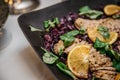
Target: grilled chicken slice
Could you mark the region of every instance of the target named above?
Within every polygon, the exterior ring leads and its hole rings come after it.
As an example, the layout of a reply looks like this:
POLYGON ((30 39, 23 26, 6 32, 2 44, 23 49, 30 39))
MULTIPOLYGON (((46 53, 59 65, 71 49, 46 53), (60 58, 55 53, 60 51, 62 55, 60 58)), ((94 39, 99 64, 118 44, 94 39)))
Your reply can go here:
POLYGON ((99 70, 95 72, 93 72, 93 76, 97 76, 96 77, 101 79, 104 80, 115 80, 115 78, 116 72, 104 70, 99 70))
POLYGON ((119 35, 120 38, 120 19, 116 19, 108 18, 97 20, 91 20, 79 18, 77 20, 76 18, 75 25, 77 29, 80 29, 81 26, 84 26, 87 30, 87 27, 94 27, 103 26, 108 27, 110 31, 117 32, 119 35))
POLYGON ((60 50, 63 50, 65 48, 64 45, 63 41, 61 40, 59 40, 58 43, 57 42, 54 46, 54 52, 57 54, 59 54, 60 50))
POLYGON ((93 77, 94 76, 101 79, 106 80, 114 80, 116 73, 116 69, 112 67, 112 63, 110 58, 105 56, 106 55, 101 54, 93 48, 90 53, 88 60, 89 60, 89 65, 90 69, 93 73, 93 77))

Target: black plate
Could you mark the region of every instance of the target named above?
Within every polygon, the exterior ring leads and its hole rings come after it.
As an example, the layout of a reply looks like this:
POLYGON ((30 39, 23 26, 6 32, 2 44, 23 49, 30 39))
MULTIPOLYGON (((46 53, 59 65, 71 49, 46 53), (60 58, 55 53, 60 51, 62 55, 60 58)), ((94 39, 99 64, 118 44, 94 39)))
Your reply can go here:
MULTIPOLYGON (((102 8, 107 4, 111 4, 115 3, 114 0, 70 0, 50 7, 44 9, 29 13, 21 15, 18 20, 19 24, 27 39, 28 39, 32 46, 35 50, 37 54, 38 54, 41 59, 42 55, 42 52, 40 51, 40 47, 43 46, 43 39, 40 35, 40 33, 36 32, 31 32, 29 28, 29 25, 32 25, 43 30, 43 21, 50 19, 54 17, 59 17, 59 18, 64 16, 68 14, 70 12, 78 12, 78 9, 82 6, 88 5, 89 6, 92 8, 98 9, 96 8, 102 8)), ((58 80, 72 80, 72 79, 61 72, 57 69, 55 65, 54 66, 52 65, 47 65, 50 70, 51 70, 58 80)))

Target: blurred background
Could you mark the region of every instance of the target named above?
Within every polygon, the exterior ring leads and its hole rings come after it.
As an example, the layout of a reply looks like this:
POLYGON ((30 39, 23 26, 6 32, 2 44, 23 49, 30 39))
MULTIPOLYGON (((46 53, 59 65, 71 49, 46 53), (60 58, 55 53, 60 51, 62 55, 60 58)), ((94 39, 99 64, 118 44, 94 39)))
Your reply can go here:
MULTIPOLYGON (((43 64, 40 60, 40 59, 36 54, 33 49, 30 45, 28 41, 26 39, 24 35, 19 26, 17 21, 18 17, 24 13, 33 11, 45 8, 58 3, 60 3, 64 0, 5 0, 9 7, 9 12, 5 11, 3 11, 1 5, 3 0, 0 0, 0 14, 4 14, 7 13, 6 17, 5 15, 5 19, 2 23, 2 25, 0 28, 0 80, 54 80, 53 76, 51 74, 47 68, 45 68, 47 67, 41 64, 43 64), (2 26, 2 30, 1 28, 2 26)), ((4 17, 0 18, 0 23, 3 18, 4 17)))

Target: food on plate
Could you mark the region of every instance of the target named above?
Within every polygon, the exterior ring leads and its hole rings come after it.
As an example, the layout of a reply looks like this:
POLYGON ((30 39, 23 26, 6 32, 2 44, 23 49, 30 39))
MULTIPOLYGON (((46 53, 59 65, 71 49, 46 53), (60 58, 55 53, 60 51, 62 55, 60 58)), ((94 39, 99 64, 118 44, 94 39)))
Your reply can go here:
MULTIPOLYGON (((118 37, 118 33, 114 32, 103 32, 102 30, 101 34, 98 29, 100 29, 96 27, 89 27, 87 31, 88 33, 89 38, 90 38, 94 43, 97 37, 98 38, 102 41, 110 44, 114 43, 117 39, 118 37), (103 34, 103 35, 102 36, 102 34, 103 34), (108 38, 107 39, 107 37, 108 37, 108 38)), ((105 27, 100 27, 100 28, 104 28, 105 27)))
POLYGON ((72 73, 73 71, 73 75, 74 73, 77 77, 82 78, 88 78, 88 71, 89 65, 88 58, 90 50, 91 47, 88 45, 80 45, 76 46, 70 51, 68 55, 67 62, 68 67, 71 71, 72 73))
MULTIPOLYGON (((79 9, 79 13, 74 13, 70 12, 68 15, 63 17, 59 19, 57 17, 50 20, 46 20, 44 23, 45 31, 46 32, 44 36, 44 47, 42 47, 42 50, 46 53, 43 53, 43 61, 47 64, 52 65, 50 66, 55 65, 63 74, 67 74, 69 76, 74 80, 119 80, 120 78, 120 20, 118 12, 120 11, 114 11, 114 9, 117 10, 119 9, 119 6, 115 5, 106 5, 104 8, 104 13, 103 11, 95 10, 89 7, 90 6, 85 6, 79 9), (104 18, 102 17, 105 16, 104 18)), ((34 32, 35 31, 39 31, 38 29, 32 28, 34 32)))
POLYGON ((64 44, 62 40, 59 40, 58 43, 57 42, 54 46, 54 52, 57 54, 59 54, 60 51, 64 49, 64 44))
POLYGON ((92 74, 98 78, 99 78, 103 80, 114 80, 116 74, 117 74, 115 70, 117 70, 111 66, 113 65, 110 58, 102 54, 99 53, 101 52, 99 52, 94 49, 92 49, 90 53, 90 55, 88 59, 89 59, 89 64, 90 70, 94 73, 92 74))
POLYGON ((120 6, 112 4, 108 5, 107 4, 104 8, 104 11, 106 15, 112 15, 117 13, 120 12, 120 6))
POLYGON ((85 28, 92 27, 96 27, 103 26, 108 28, 110 32, 117 32, 120 36, 120 27, 119 26, 120 20, 118 19, 107 18, 103 19, 95 20, 90 20, 81 18, 77 18, 79 19, 76 19, 75 24, 76 28, 79 29, 80 29, 81 26, 84 26, 85 28))
POLYGON ((116 75, 115 80, 120 80, 120 73, 116 75))

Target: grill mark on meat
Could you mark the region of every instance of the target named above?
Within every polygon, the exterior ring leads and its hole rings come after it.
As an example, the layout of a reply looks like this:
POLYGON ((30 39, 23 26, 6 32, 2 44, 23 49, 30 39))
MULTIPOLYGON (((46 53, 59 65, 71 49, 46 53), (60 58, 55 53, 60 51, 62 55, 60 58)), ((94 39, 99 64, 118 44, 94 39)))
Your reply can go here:
POLYGON ((116 73, 116 69, 112 67, 112 63, 110 58, 105 56, 106 55, 101 54, 93 48, 90 52, 89 59, 88 57, 89 63, 90 71, 93 72, 93 76, 94 76, 101 79, 106 80, 114 80, 116 73))

